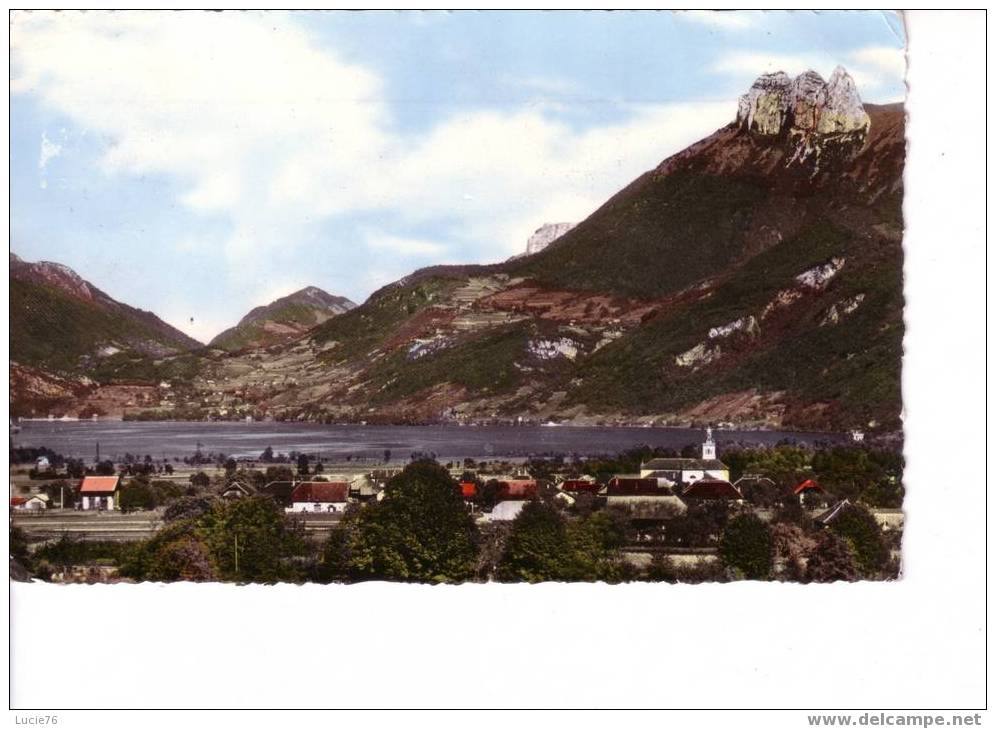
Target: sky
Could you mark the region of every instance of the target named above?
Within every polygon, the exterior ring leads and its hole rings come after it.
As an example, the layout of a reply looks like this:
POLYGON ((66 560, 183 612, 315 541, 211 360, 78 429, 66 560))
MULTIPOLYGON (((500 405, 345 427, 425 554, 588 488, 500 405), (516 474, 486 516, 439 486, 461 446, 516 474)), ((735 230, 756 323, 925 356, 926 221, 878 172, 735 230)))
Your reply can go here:
POLYGON ((904 99, 905 39, 901 17, 891 12, 595 12, 147 12, 13 12, 11 22, 10 140, 11 250, 24 259, 62 262, 121 302, 149 310, 202 342, 235 323, 252 308, 311 284, 361 303, 376 289, 428 264, 497 262, 524 250, 529 235, 545 222, 578 222, 638 175, 735 118, 737 99, 762 72, 815 70, 826 78, 838 63, 852 74, 864 102, 889 103, 904 99))

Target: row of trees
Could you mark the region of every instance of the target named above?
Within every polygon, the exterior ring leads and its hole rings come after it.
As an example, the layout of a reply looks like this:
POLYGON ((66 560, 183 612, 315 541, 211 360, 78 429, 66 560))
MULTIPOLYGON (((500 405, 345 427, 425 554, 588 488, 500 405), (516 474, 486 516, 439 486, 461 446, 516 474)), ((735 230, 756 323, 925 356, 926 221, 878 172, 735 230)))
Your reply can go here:
MULTIPOLYGON (((656 557, 647 571, 639 571, 623 558, 621 549, 633 538, 631 515, 609 509, 569 515, 545 498, 531 500, 511 524, 476 525, 455 482, 444 467, 432 461, 416 461, 388 483, 382 500, 351 509, 323 545, 306 542, 301 527, 268 497, 254 497, 228 502, 207 495, 179 493, 175 484, 135 478, 122 488, 122 502, 148 508, 166 503, 164 528, 151 539, 121 548, 116 554, 122 576, 138 580, 221 580, 243 582, 305 581, 342 582, 373 580, 438 583, 494 580, 515 582, 570 581, 780 579, 824 581, 888 576, 890 549, 871 513, 859 506, 844 510, 828 529, 818 529, 798 507, 784 509, 768 524, 749 512, 732 511, 721 506, 703 506, 665 522, 667 532, 684 546, 717 545, 720 564, 691 570, 678 568, 665 557, 656 557)), ((65 544, 62 552, 73 553, 65 544)))

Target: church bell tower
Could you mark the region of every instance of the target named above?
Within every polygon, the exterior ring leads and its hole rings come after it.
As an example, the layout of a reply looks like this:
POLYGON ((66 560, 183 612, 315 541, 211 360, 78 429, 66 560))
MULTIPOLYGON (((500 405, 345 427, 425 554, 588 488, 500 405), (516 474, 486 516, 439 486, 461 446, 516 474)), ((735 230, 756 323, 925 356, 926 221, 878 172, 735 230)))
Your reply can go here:
POLYGON ((712 436, 712 428, 708 427, 706 431, 706 439, 702 446, 702 460, 716 460, 716 446, 712 436))

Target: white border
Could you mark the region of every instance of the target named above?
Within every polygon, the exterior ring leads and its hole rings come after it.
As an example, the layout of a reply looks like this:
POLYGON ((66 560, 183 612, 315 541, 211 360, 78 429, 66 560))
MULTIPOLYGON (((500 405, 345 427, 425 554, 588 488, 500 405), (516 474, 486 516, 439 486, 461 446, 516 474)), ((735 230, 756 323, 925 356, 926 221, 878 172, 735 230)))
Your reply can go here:
MULTIPOLYGON (((757 707, 969 710, 985 702, 985 498, 987 457, 981 393, 986 390, 983 315, 986 309, 984 122, 986 21, 982 15, 915 13, 909 17, 911 142, 907 170, 907 335, 904 379, 908 462, 906 575, 899 583, 819 586, 737 584, 724 586, 586 585, 423 587, 372 584, 346 587, 121 586, 63 587, 12 584, 12 694, 17 716, 52 713, 52 707, 452 707, 757 707), (109 624, 99 635, 79 630, 95 620, 109 624)), ((59 714, 65 726, 170 725, 187 719, 163 714, 59 714)), ((802 715, 765 713, 722 717, 746 724, 806 726, 802 715)), ((238 716, 204 715, 203 720, 265 725, 297 719, 252 713, 238 716)), ((702 713, 682 716, 681 726, 709 725, 702 713)), ((476 718, 488 724, 518 721, 517 717, 476 718)))

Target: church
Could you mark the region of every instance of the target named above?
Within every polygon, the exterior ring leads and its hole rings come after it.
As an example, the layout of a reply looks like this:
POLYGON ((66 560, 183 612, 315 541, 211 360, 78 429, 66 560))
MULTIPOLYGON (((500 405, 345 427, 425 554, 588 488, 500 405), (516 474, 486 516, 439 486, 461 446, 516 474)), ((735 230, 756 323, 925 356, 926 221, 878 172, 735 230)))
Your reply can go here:
POLYGON ((656 458, 641 464, 639 477, 657 479, 659 485, 674 486, 680 484, 692 484, 705 478, 729 482, 729 467, 716 458, 716 447, 711 428, 707 428, 705 441, 702 446, 702 458, 656 458))

